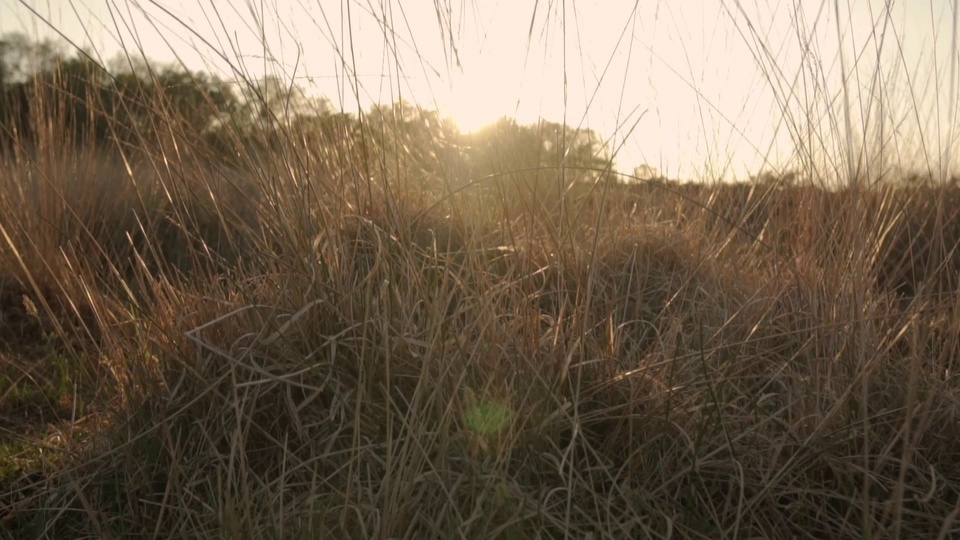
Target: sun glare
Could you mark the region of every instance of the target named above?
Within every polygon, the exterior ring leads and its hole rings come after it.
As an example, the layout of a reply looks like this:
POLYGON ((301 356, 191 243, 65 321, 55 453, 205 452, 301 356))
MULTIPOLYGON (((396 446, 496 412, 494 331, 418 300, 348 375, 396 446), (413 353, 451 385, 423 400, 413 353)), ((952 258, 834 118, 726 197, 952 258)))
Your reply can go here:
POLYGON ((454 93, 447 113, 454 119, 461 132, 475 132, 494 122, 500 117, 506 115, 507 111, 499 110, 482 88, 472 87, 465 87, 454 93))
POLYGON ((504 116, 509 116, 513 114, 508 93, 504 83, 497 73, 489 69, 478 67, 453 79, 451 86, 451 95, 447 112, 454 120, 462 132, 475 132, 492 123, 504 116))

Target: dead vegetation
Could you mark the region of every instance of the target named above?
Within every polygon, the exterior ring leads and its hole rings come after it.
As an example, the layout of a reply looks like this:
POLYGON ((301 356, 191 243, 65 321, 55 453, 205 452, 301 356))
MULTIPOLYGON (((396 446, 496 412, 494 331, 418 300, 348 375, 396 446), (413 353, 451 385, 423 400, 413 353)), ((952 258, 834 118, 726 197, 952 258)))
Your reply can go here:
POLYGON ((462 182, 454 189, 430 191, 411 180, 405 190, 363 175, 356 140, 337 148, 268 146, 247 154, 239 143, 230 165, 173 119, 142 138, 152 143, 112 148, 72 145, 68 157, 40 131, 3 155, 0 213, 0 532, 11 538, 129 537, 560 538, 703 537, 955 537, 960 481, 960 392, 955 375, 959 349, 957 188, 905 187, 828 191, 805 186, 618 184, 573 190, 554 206, 519 203, 493 184, 462 182))

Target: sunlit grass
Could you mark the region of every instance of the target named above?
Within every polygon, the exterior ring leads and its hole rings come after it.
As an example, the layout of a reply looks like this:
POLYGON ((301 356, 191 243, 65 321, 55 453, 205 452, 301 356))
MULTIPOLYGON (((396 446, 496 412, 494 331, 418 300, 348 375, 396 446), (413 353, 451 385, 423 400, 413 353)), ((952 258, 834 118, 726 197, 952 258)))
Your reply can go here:
MULTIPOLYGON (((958 187, 943 182, 867 185, 772 173, 750 184, 617 183, 590 167, 527 166, 521 144, 473 144, 474 162, 433 116, 389 116, 366 129, 337 116, 320 125, 243 122, 241 110, 215 140, 194 128, 161 98, 144 104, 152 119, 129 134, 120 117, 109 117, 104 129, 114 144, 72 138, 60 101, 74 99, 53 89, 36 95, 32 135, 14 138, 2 157, 0 199, 0 528, 9 537, 543 538, 724 537, 950 537, 958 534, 960 399, 955 374, 960 347, 958 187)), ((107 105, 89 99, 89 110, 107 112, 107 105)))

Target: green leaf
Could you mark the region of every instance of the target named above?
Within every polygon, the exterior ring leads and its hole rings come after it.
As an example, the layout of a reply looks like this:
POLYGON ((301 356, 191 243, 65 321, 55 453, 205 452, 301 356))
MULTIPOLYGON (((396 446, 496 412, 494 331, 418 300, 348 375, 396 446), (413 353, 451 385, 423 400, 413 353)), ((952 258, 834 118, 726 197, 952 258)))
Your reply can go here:
POLYGON ((509 423, 511 414, 511 410, 507 407, 498 403, 488 402, 469 408, 464 415, 467 428, 479 434, 488 435, 497 433, 503 430, 509 423))

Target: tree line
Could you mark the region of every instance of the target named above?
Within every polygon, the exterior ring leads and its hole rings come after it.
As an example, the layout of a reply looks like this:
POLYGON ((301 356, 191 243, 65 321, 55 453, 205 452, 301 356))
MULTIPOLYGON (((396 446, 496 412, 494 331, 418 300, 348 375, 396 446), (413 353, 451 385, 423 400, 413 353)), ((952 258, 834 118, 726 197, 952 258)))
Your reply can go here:
POLYGON ((452 119, 444 118, 436 111, 406 102, 373 105, 366 111, 351 112, 336 109, 326 98, 308 96, 304 89, 275 77, 231 82, 205 72, 120 58, 107 68, 84 53, 65 54, 53 41, 33 42, 19 33, 0 36, 0 151, 23 150, 54 134, 65 144, 92 144, 105 149, 143 144, 145 138, 165 133, 188 134, 224 160, 235 159, 239 151, 300 148, 330 164, 346 155, 363 160, 364 171, 372 176, 414 178, 431 185, 474 182, 510 178, 515 188, 538 194, 542 185, 559 193, 613 179, 615 171, 607 144, 593 131, 545 121, 526 126, 506 117, 474 133, 461 133, 452 119))

